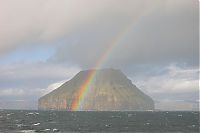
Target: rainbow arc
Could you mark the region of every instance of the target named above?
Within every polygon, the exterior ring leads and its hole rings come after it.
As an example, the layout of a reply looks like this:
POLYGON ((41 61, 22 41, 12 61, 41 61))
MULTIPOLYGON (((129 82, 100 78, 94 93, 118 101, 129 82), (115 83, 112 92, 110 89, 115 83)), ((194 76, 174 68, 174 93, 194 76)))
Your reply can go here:
POLYGON ((82 106, 84 105, 85 99, 87 97, 88 93, 92 88, 92 84, 94 80, 94 78, 97 72, 97 69, 99 69, 105 64, 108 59, 109 55, 111 55, 112 52, 115 47, 117 47, 117 46, 124 37, 128 34, 130 29, 131 29, 132 24, 126 28, 115 37, 107 47, 100 57, 97 61, 95 65, 94 65, 92 70, 89 71, 84 81, 81 85, 81 86, 76 93, 76 97, 73 101, 71 107, 71 111, 78 111, 82 110, 82 106))

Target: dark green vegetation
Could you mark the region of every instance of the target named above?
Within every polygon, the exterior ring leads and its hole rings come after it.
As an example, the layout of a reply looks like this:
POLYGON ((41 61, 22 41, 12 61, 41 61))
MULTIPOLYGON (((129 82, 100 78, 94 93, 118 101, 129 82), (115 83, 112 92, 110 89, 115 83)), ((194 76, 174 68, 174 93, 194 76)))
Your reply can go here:
MULTIPOLYGON (((94 76, 93 81, 89 90, 84 100, 80 109, 82 111, 86 111, 90 110, 97 111, 133 111, 138 110, 142 111, 147 110, 154 110, 154 101, 148 96, 141 91, 134 85, 132 83, 120 70, 112 69, 103 69, 97 71, 96 75, 94 76)), ((83 85, 83 84, 88 78, 89 73, 93 70, 88 70, 86 71, 80 71, 77 75, 67 82, 55 90, 39 99, 38 108, 44 110, 52 109, 57 110, 71 110, 72 105, 75 101, 79 101, 77 98, 79 94, 78 91, 83 85)))
POLYGON ((56 111, 16 111, 2 110, 0 113, 0 132, 20 132, 26 130, 30 130, 33 132, 51 132, 55 131, 66 132, 140 132, 144 133, 149 132, 155 133, 156 132, 177 132, 192 133, 190 132, 198 133, 199 129, 199 112, 78 112, 56 111))

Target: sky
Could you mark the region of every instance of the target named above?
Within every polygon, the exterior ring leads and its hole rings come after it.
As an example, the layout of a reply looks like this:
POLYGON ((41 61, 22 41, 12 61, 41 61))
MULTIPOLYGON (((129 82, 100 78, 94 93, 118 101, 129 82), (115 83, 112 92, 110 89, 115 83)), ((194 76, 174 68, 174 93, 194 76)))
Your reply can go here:
POLYGON ((38 98, 57 88, 62 84, 70 79, 80 71, 92 68, 95 64, 108 48, 109 44, 115 40, 117 40, 115 45, 106 57, 104 62, 100 68, 112 68, 119 69, 126 74, 129 79, 144 92, 153 98, 156 105, 156 109, 167 110, 198 110, 200 101, 199 94, 199 0, 108 0, 44 0, 40 1, 30 0, 0 0, 0 109, 37 109, 37 102, 38 98))

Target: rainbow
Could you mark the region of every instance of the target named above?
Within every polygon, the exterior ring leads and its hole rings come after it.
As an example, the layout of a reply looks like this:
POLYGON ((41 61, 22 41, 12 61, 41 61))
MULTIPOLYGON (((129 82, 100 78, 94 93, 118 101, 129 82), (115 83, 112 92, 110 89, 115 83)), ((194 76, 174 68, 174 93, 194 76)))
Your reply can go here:
POLYGON ((95 75, 96 75, 97 71, 97 69, 101 68, 106 62, 107 61, 109 56, 112 52, 112 51, 121 41, 127 34, 131 28, 132 24, 126 28, 115 37, 108 46, 107 48, 93 67, 93 69, 89 71, 84 81, 76 94, 76 98, 72 101, 71 110, 72 111, 80 111, 82 106, 84 103, 85 96, 86 98, 88 93, 92 88, 91 85, 93 83, 95 75))

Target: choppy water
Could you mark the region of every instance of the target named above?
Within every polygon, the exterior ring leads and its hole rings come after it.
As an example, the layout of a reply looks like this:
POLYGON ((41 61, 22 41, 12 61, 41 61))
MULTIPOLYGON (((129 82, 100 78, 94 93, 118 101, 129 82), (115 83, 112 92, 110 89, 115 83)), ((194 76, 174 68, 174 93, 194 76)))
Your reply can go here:
POLYGON ((17 111, 9 110, 0 110, 0 132, 5 133, 3 132, 13 133, 17 132, 21 133, 48 132, 105 132, 138 132, 142 133, 153 132, 151 133, 158 132, 156 133, 163 132, 170 132, 183 133, 181 132, 187 133, 191 132, 198 133, 199 131, 199 112, 78 112, 56 111, 27 111, 21 110, 23 111, 15 110, 17 111))

